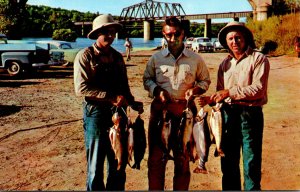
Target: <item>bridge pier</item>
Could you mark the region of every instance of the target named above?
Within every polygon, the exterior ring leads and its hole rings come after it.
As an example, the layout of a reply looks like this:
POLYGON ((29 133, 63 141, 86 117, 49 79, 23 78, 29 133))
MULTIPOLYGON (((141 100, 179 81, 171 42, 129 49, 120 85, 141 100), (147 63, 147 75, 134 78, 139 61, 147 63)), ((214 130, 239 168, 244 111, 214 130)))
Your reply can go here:
POLYGON ((205 19, 205 23, 204 36, 205 37, 211 38, 211 19, 205 19))
POLYGON ((256 8, 257 9, 253 11, 254 13, 254 20, 261 21, 266 20, 268 16, 267 11, 268 13, 268 6, 260 6, 256 8))
POLYGON ((146 20, 148 21, 144 21, 144 40, 153 40, 154 38, 154 20, 146 20))
POLYGON ((268 9, 272 4, 272 0, 248 0, 253 9, 253 19, 258 21, 262 21, 267 19, 268 17, 268 9))

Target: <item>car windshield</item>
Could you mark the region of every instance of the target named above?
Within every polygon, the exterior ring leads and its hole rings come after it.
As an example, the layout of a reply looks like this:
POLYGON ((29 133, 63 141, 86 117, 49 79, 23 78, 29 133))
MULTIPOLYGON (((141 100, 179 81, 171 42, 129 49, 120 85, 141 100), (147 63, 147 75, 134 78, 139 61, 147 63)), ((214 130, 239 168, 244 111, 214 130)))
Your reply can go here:
POLYGON ((60 47, 62 49, 72 49, 71 45, 67 44, 61 44, 60 47))

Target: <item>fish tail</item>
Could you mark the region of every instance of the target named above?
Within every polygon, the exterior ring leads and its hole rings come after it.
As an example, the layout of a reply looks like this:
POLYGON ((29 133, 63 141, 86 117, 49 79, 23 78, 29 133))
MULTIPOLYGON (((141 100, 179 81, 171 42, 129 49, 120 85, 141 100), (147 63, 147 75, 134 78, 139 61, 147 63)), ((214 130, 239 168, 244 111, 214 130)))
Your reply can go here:
POLYGON ((216 147, 214 154, 215 157, 221 156, 219 157, 225 157, 225 154, 222 149, 217 149, 216 147))

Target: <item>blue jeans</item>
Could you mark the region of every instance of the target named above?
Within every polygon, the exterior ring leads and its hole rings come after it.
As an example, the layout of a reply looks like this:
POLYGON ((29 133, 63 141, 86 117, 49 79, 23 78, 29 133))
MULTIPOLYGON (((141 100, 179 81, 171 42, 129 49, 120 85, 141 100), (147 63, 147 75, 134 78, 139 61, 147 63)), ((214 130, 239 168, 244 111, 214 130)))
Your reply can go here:
MULTIPOLYGON (((113 124, 111 119, 113 113, 110 105, 102 105, 100 106, 83 102, 83 122, 85 142, 86 153, 87 163, 87 180, 86 184, 87 188, 87 191, 112 190, 124 190, 125 188, 126 175, 125 171, 126 165, 126 161, 124 160, 120 170, 117 170, 117 161, 113 152, 109 138, 109 130, 113 124), (107 159, 107 176, 106 187, 104 184, 104 162, 106 157, 107 159)), ((126 155, 125 154, 123 159, 127 159, 126 155)))
POLYGON ((223 175, 222 180, 222 190, 241 190, 240 166, 240 150, 242 147, 244 180, 244 190, 260 190, 262 152, 263 126, 263 115, 261 107, 252 107, 233 105, 234 106, 224 105, 222 109, 223 121, 223 130, 222 145, 225 156, 221 158, 221 167, 223 175))

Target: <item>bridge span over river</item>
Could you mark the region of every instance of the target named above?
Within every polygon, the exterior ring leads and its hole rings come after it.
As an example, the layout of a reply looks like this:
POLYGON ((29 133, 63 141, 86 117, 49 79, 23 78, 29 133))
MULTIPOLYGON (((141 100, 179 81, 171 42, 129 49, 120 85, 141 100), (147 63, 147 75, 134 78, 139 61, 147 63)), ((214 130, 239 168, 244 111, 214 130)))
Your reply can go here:
MULTIPOLYGON (((185 29, 189 29, 190 25, 190 21, 195 20, 205 20, 205 27, 204 36, 210 37, 211 31, 211 19, 227 18, 231 18, 237 21, 242 17, 252 17, 256 20, 263 20, 267 18, 267 13, 268 9, 272 4, 272 0, 248 0, 254 11, 233 12, 221 13, 199 14, 187 15, 184 10, 180 3, 167 3, 151 0, 145 0, 145 1, 123 8, 123 9, 119 17, 119 22, 126 26, 129 23, 135 21, 143 21, 144 29, 144 39, 149 40, 154 38, 154 20, 164 20, 168 17, 175 16, 179 18, 184 23, 185 29)), ((84 34, 83 30, 85 25, 92 25, 92 22, 75 22, 75 25, 82 25, 82 33, 84 34)))

